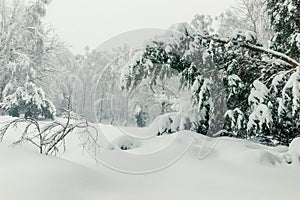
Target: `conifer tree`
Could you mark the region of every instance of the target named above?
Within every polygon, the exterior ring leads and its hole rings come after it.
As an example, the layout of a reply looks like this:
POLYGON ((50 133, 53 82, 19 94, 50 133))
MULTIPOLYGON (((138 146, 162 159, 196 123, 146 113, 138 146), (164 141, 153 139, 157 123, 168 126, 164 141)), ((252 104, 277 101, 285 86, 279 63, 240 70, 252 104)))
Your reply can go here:
POLYGON ((300 60, 300 2, 297 0, 267 0, 267 11, 270 16, 271 22, 272 27, 275 32, 275 34, 272 40, 272 47, 273 49, 283 53, 298 61, 300 60))

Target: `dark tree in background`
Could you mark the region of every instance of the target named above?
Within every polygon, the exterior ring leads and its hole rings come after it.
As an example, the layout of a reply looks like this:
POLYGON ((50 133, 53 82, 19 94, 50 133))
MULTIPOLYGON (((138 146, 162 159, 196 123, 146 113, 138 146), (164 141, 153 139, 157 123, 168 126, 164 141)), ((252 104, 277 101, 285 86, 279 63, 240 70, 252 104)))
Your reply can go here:
POLYGON ((300 2, 297 0, 268 0, 267 3, 268 14, 270 15, 272 29, 275 31, 275 35, 272 40, 272 48, 289 56, 294 59, 298 61, 300 60, 300 2))

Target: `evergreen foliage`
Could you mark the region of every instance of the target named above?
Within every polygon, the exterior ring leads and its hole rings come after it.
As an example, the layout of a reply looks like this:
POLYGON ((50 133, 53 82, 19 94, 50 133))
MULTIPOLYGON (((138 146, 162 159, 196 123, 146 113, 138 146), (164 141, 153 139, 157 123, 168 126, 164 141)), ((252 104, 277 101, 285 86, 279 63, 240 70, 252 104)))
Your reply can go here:
POLYGON ((40 116, 46 119, 53 119, 55 116, 55 108, 52 103, 52 102, 45 98, 45 94, 43 90, 35 85, 35 84, 31 82, 27 82, 24 87, 19 87, 16 92, 6 97, 0 107, 5 110, 10 115, 14 117, 20 117, 20 114, 24 114, 25 118, 31 118, 38 119, 40 116))
POLYGON ((143 52, 139 52, 138 58, 128 63, 125 68, 129 73, 124 73, 122 77, 126 77, 124 84, 125 88, 132 90, 144 79, 151 77, 151 84, 155 84, 156 80, 171 76, 181 76, 181 86, 191 88, 192 100, 198 116, 194 120, 191 129, 203 134, 212 135, 220 130, 225 129, 237 137, 254 140, 268 145, 287 144, 299 134, 299 80, 298 75, 299 67, 293 68, 290 64, 271 57, 274 51, 261 49, 256 34, 250 31, 237 31, 231 39, 223 40, 215 35, 201 35, 186 24, 179 24, 170 28, 180 34, 168 34, 163 40, 155 41, 148 45, 143 52), (177 73, 167 73, 174 69, 177 73), (167 66, 167 70, 163 70, 163 66, 167 66))

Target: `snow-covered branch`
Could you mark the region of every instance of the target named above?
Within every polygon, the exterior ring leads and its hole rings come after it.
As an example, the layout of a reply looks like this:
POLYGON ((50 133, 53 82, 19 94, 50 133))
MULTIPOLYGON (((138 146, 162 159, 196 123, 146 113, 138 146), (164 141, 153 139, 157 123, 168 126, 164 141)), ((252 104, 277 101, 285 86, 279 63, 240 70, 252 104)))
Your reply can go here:
MULTIPOLYGON (((286 62, 287 63, 293 67, 295 67, 300 66, 300 63, 294 59, 284 54, 277 51, 276 51, 259 46, 252 44, 246 41, 244 41, 239 44, 242 47, 261 53, 267 54, 286 62)), ((219 43, 223 45, 227 44, 231 41, 230 40, 222 39, 217 37, 205 36, 202 38, 213 40, 214 42, 219 43)))
POLYGON ((65 143, 65 139, 67 136, 75 131, 75 129, 79 129, 81 134, 84 134, 84 138, 87 138, 83 142, 83 146, 89 145, 90 146, 97 146, 98 132, 96 128, 90 124, 88 122, 85 118, 73 113, 69 110, 65 110, 65 118, 57 119, 41 127, 39 123, 35 119, 29 118, 19 118, 9 122, 4 125, 0 130, 0 141, 2 141, 5 135, 10 127, 18 127, 22 129, 21 137, 12 144, 16 145, 23 142, 27 142, 38 148, 40 153, 45 155, 54 154, 66 149, 65 143))
POLYGON ((300 63, 288 56, 282 53, 269 49, 254 45, 247 43, 243 45, 243 46, 251 50, 263 53, 272 55, 274 57, 284 61, 291 65, 293 67, 295 67, 300 66, 300 63))

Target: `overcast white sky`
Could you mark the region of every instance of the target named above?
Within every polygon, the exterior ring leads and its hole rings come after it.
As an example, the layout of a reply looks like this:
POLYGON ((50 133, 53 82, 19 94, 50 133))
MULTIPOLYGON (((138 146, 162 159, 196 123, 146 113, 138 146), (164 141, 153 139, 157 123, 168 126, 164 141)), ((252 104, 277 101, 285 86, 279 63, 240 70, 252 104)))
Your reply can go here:
POLYGON ((65 41, 71 46, 71 50, 75 53, 83 53, 86 45, 90 46, 93 49, 97 47, 104 42, 114 36, 124 32, 142 28, 167 28, 172 24, 185 21, 190 22, 193 16, 197 13, 210 14, 215 16, 222 12, 234 4, 235 0, 53 0, 48 9, 47 22, 49 22, 63 41, 65 41))

